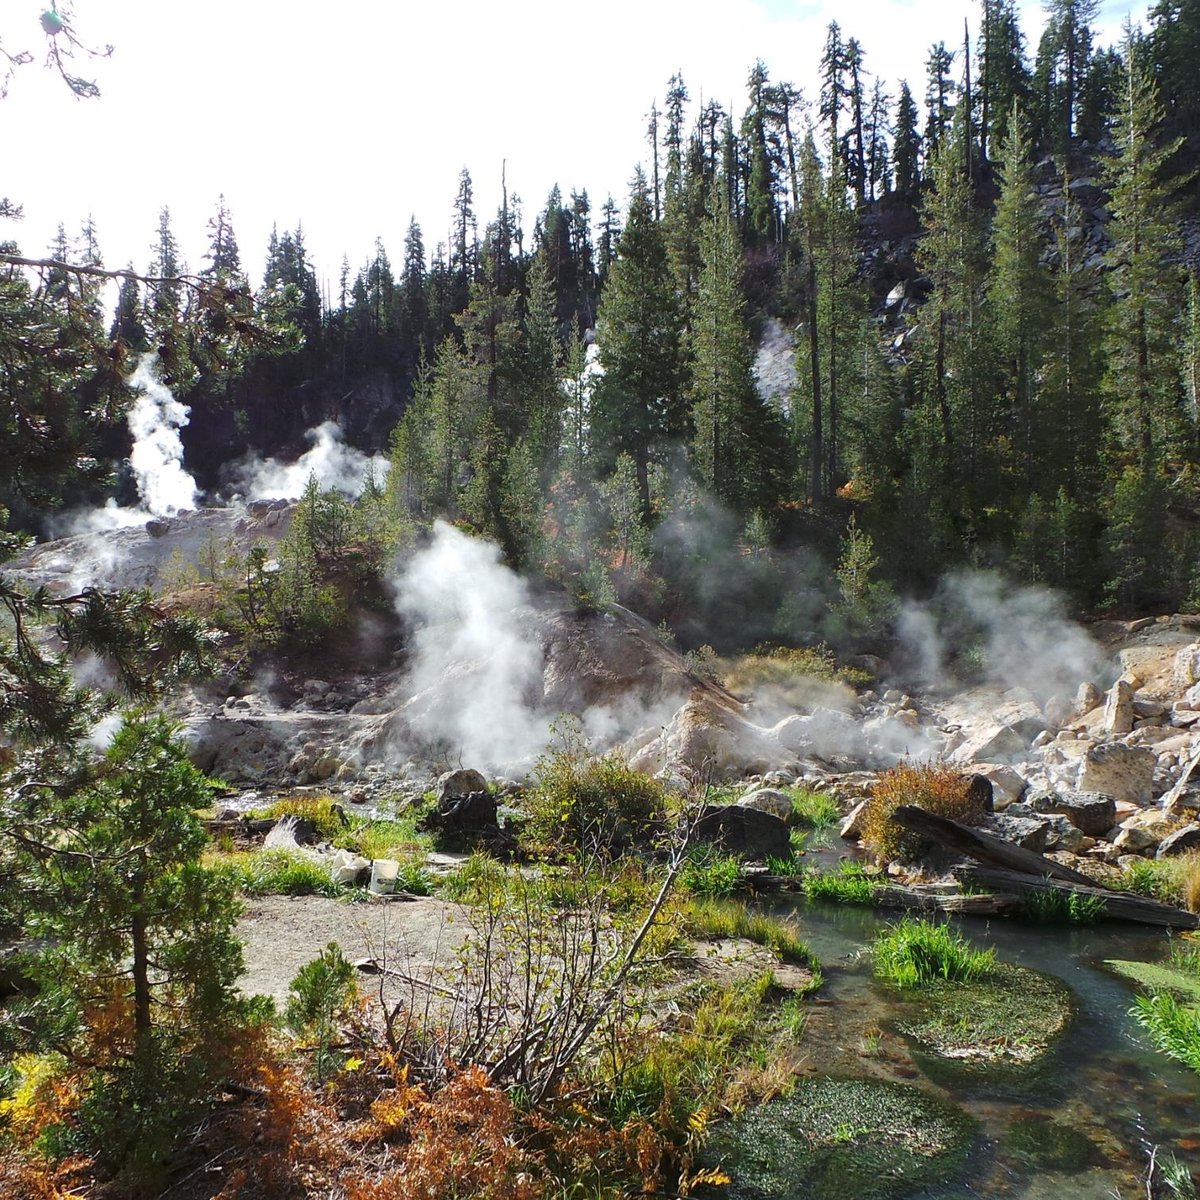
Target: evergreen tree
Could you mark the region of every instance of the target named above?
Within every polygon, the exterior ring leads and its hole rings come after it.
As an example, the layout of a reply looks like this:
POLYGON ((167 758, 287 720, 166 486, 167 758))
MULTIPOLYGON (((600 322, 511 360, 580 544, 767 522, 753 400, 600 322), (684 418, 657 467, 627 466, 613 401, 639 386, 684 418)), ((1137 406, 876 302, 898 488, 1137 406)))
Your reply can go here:
POLYGON ((624 452, 633 459, 643 512, 650 513, 649 465, 664 459, 671 445, 681 443, 688 433, 685 389, 687 374, 681 338, 682 317, 672 283, 661 227, 654 219, 649 192, 640 174, 635 180, 617 260, 612 264, 599 315, 599 359, 604 372, 593 393, 590 452, 602 471, 624 452))
POLYGON ((907 82, 902 80, 896 109, 893 157, 895 173, 895 190, 904 199, 916 200, 921 182, 921 140, 917 125, 918 112, 907 82))
POLYGON ((946 49, 944 42, 938 42, 931 47, 926 62, 927 81, 926 88, 926 123, 924 135, 925 161, 927 169, 931 168, 937 157, 938 151, 948 132, 955 107, 951 101, 953 89, 949 74, 955 55, 946 49))
POLYGON ((1122 449, 1137 461, 1144 476, 1149 477, 1163 461, 1168 450, 1179 446, 1182 429, 1177 319, 1182 307, 1182 273, 1178 264, 1179 234, 1164 177, 1166 164, 1179 143, 1154 144, 1161 117, 1154 84, 1128 38, 1122 104, 1113 130, 1117 152, 1106 169, 1113 219, 1108 228, 1112 244, 1107 256, 1113 299, 1107 344, 1107 389, 1117 440, 1122 449))

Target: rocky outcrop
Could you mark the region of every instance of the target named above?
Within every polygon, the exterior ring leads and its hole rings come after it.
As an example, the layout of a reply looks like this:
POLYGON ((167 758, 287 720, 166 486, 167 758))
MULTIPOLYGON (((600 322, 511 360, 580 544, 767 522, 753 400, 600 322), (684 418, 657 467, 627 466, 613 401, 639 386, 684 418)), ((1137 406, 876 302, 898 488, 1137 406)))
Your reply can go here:
POLYGON ((765 812, 735 804, 731 805, 705 805, 696 826, 696 836, 703 841, 711 842, 726 853, 750 860, 763 861, 771 857, 786 858, 791 854, 788 829, 782 820, 765 812))

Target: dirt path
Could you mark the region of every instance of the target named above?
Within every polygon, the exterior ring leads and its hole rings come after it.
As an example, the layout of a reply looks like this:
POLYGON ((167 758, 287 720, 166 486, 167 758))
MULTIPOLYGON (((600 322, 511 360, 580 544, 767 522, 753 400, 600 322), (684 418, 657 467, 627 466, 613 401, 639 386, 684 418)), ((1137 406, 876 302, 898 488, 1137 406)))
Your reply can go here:
MULTIPOLYGON (((271 896, 248 901, 237 931, 244 944, 246 971, 240 985, 245 994, 268 994, 281 1006, 286 1002, 289 985, 299 968, 317 956, 330 942, 336 943, 350 960, 371 957, 384 961, 402 972, 427 978, 435 965, 448 965, 466 935, 462 907, 442 900, 426 898, 407 901, 342 902, 328 898, 271 896)), ((363 990, 371 988, 372 976, 363 976, 363 990)))

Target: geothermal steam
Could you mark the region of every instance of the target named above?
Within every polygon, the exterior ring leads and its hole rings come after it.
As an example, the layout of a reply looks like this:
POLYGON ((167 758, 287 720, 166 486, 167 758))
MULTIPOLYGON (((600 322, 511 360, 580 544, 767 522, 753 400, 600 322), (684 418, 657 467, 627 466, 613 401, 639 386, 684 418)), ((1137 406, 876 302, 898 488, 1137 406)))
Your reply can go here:
POLYGON ((541 646, 530 624, 529 596, 524 582, 501 563, 499 546, 469 537, 443 522, 437 522, 431 543, 412 557, 396 586, 396 610, 413 625, 413 666, 407 683, 414 696, 405 709, 414 732, 432 742, 444 743, 466 765, 492 770, 530 762, 549 742, 549 718, 536 707, 541 695, 541 646))
POLYGON ((353 499, 361 495, 371 477, 381 482, 389 469, 389 461, 383 454, 370 457, 343 443, 343 432, 335 422, 328 421, 306 432, 311 447, 292 464, 275 459, 251 459, 238 464, 231 472, 231 479, 238 492, 250 499, 287 499, 301 497, 311 476, 323 491, 336 490, 353 499))

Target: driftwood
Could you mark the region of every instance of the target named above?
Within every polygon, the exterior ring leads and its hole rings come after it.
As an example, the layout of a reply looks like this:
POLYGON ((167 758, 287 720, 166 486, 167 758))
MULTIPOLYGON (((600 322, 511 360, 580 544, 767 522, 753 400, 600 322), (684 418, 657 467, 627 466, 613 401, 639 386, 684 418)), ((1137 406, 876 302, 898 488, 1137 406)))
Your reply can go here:
POLYGON ((1094 885, 1082 885, 1044 878, 1038 878, 1007 870, 983 866, 963 865, 952 872, 962 885, 991 889, 996 888, 1020 894, 1055 892, 1098 897, 1105 905, 1105 914, 1111 918, 1171 928, 1194 929, 1200 927, 1200 916, 1159 902, 1123 892, 1116 892, 1094 885))
POLYGON ((1009 915, 1021 910, 1021 902, 1018 896, 1002 892, 986 894, 938 894, 895 885, 878 885, 873 894, 873 903, 879 907, 921 912, 940 912, 964 915, 995 916, 1009 915))
POLYGON ((1023 874, 1043 877, 1047 876, 1084 886, 1093 886, 1094 880, 1041 855, 1014 845, 995 836, 930 813, 916 806, 906 805, 896 808, 891 819, 904 828, 928 838, 941 845, 985 864, 1023 874))

